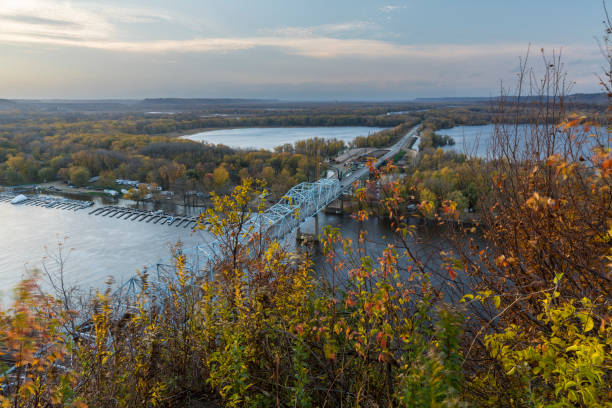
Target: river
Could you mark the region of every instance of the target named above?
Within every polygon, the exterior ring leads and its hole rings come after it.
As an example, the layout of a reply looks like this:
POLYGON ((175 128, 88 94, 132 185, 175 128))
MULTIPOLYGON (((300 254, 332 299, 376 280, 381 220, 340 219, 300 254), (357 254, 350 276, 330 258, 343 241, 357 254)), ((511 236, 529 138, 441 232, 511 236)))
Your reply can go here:
MULTIPOLYGON (((172 246, 180 240, 186 250, 199 244, 211 242, 213 238, 205 231, 193 231, 181 227, 169 226, 90 215, 90 211, 101 204, 77 212, 0 202, 0 282, 2 282, 0 304, 8 298, 11 290, 27 272, 35 269, 40 270, 45 266, 55 272, 59 265, 51 258, 58 255, 58 244, 62 244, 65 263, 64 270, 67 284, 87 290, 91 288, 103 288, 109 276, 118 284, 127 280, 145 267, 170 258, 172 246)), ((362 229, 368 231, 368 251, 374 260, 379 256, 392 234, 387 225, 375 218, 362 223, 354 220, 348 215, 331 215, 319 214, 321 231, 325 225, 341 228, 342 234, 356 242, 362 229)), ((443 244, 436 229, 426 228, 420 230, 418 241, 410 239, 419 255, 428 258, 436 253, 443 244)), ((322 256, 315 257, 317 269, 329 277, 329 270, 322 256)), ((301 231, 309 233, 314 233, 314 222, 311 218, 301 225, 301 231)))
MULTIPOLYGON (((447 146, 442 147, 445 150, 452 150, 472 156, 486 158, 490 145, 492 136, 496 126, 490 123, 489 125, 467 126, 459 126, 448 129, 437 130, 436 133, 450 136, 455 140, 455 145, 447 146)), ((592 127, 589 132, 598 136, 594 137, 586 138, 581 149, 584 155, 589 155, 588 149, 596 145, 596 140, 607 140, 608 133, 604 127, 592 127)), ((517 134, 521 137, 530 134, 533 125, 519 125, 517 128, 517 134)), ((509 126, 508 131, 512 131, 512 126, 509 126)), ((560 145, 559 153, 563 152, 560 145)))
POLYGON ((451 136, 455 141, 455 145, 450 146, 446 146, 442 149, 449 150, 453 150, 459 153, 465 153, 471 156, 484 157, 486 156, 489 143, 492 134, 494 130, 494 125, 483 125, 481 126, 459 126, 448 129, 442 129, 435 132, 439 134, 451 136))
POLYGON ((58 255, 58 244, 62 244, 65 261, 64 269, 68 284, 85 288, 94 287, 102 287, 109 276, 119 283, 129 278, 145 266, 169 257, 171 247, 181 240, 186 248, 192 247, 211 238, 203 231, 193 233, 190 229, 88 215, 94 207, 77 211, 72 211, 23 205, 14 205, 2 202, 0 206, 0 277, 2 298, 6 298, 12 288, 27 272, 35 269, 42 270, 44 265, 52 271, 57 271, 58 264, 51 258, 58 255))
MULTIPOLYGON (((0 202, 0 296, 5 299, 10 295, 11 290, 29 270, 42 270, 45 266, 55 271, 58 264, 51 259, 58 254, 58 244, 62 244, 65 261, 64 270, 68 285, 76 285, 84 289, 102 287, 110 275, 118 284, 128 279, 144 267, 170 257, 170 248, 180 239, 186 249, 211 241, 211 236, 202 231, 194 233, 187 229, 105 217, 94 216, 88 214, 94 207, 76 212, 63 210, 11 204, 0 202)), ((380 128, 356 127, 332 128, 293 128, 237 129, 229 130, 232 140, 244 136, 243 148, 257 141, 257 147, 264 148, 310 137, 333 137, 348 141, 355 137, 380 130, 380 128)), ((330 224, 341 227, 347 236, 356 240, 363 225, 357 224, 347 216, 342 217, 321 215, 321 225, 330 224)), ((162 208, 168 213, 197 215, 201 209, 191 209, 187 211, 172 204, 163 203, 159 205, 140 204, 148 210, 162 208)), ((377 221, 370 221, 366 228, 372 228, 372 236, 379 239, 383 234, 377 221)), ((94 198, 95 207, 112 203, 102 198, 94 198)), ((135 205, 121 199, 116 205, 135 205)), ((234 144, 228 139, 223 139, 224 144, 234 144)), ((69 198, 85 199, 81 195, 69 198)), ((304 228, 311 228, 307 222, 304 228)), ((377 243, 373 248, 380 248, 377 243)), ((219 131, 213 133, 219 136, 219 131)))
POLYGON ((385 128, 375 127, 360 127, 353 126, 349 127, 300 127, 278 128, 245 128, 227 129, 208 131, 190 135, 182 136, 182 138, 194 141, 205 142, 215 144, 222 144, 234 148, 243 148, 264 149, 271 150, 275 147, 283 145, 288 143, 292 144, 298 141, 316 137, 327 139, 337 139, 348 143, 359 136, 363 136, 383 130, 385 128))

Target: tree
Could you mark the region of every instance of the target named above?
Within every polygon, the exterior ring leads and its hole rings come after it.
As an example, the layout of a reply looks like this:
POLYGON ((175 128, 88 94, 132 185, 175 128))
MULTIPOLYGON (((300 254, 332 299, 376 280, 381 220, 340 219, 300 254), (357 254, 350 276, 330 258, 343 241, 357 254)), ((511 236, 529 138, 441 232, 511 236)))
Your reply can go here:
POLYGON ((223 165, 221 165, 214 170, 213 175, 213 180, 216 187, 219 188, 223 187, 227 182, 229 179, 229 174, 228 172, 223 165))
POLYGON ((274 169, 270 166, 267 166, 262 169, 261 174, 261 178, 265 180, 268 185, 272 184, 275 178, 275 173, 274 169))
POLYGON ((124 194, 124 198, 138 202, 143 201, 149 198, 153 197, 152 191, 152 187, 146 184, 142 183, 135 188, 130 188, 126 194, 124 194))
POLYGON ((74 397, 73 389, 76 385, 77 374, 74 370, 64 367, 58 371, 57 363, 68 356, 69 348, 65 339, 61 336, 62 326, 67 320, 67 316, 55 311, 56 299, 41 293, 35 276, 30 276, 15 288, 14 304, 6 309, 0 309, 0 339, 2 358, 9 357, 8 361, 13 361, 15 371, 10 375, 4 366, 0 375, 0 407, 30 407, 51 406, 61 403, 74 401, 74 406, 83 406, 76 403, 79 399, 74 397))
POLYGON ((97 184, 106 188, 109 188, 114 186, 116 182, 116 178, 115 173, 111 170, 106 170, 108 171, 104 171, 99 174, 99 179, 97 184))
POLYGON ((38 172, 38 178, 44 182, 47 182, 55 179, 56 177, 56 172, 53 168, 49 167, 42 167, 38 172))
POLYGON ((425 207, 431 208, 432 210, 436 208, 437 206, 437 199, 435 194, 430 190, 426 188, 422 188, 419 192, 419 198, 422 203, 425 207))
POLYGON ((73 185, 81 187, 87 185, 90 178, 90 172, 84 167, 79 166, 70 168, 70 179, 73 185))
POLYGON ((241 180, 242 181, 246 180, 249 176, 249 173, 247 168, 241 168, 239 172, 239 176, 241 180))
POLYGON ((457 212, 461 214, 468 208, 469 204, 469 200, 465 197, 461 191, 455 190, 448 194, 447 199, 455 203, 457 212))
MULTIPOLYGON (((500 101, 498 118, 491 147, 491 175, 490 188, 483 198, 483 222, 485 226, 485 239, 491 243, 486 273, 482 272, 483 284, 499 293, 507 292, 509 281, 521 289, 522 296, 547 288, 557 274, 564 274, 564 293, 573 298, 609 296, 608 289, 612 282, 605 257, 609 255, 610 243, 609 230, 612 217, 611 173, 606 164, 610 157, 608 131, 595 131, 595 122, 585 117, 576 116, 566 110, 565 94, 568 85, 559 58, 548 59, 544 57, 544 76, 535 89, 536 102, 528 104, 516 102, 517 97, 503 96, 500 101), (530 126, 524 130, 511 120, 519 115, 530 118, 530 126)), ((532 324, 539 303, 532 298, 515 314, 514 319, 520 318, 527 325, 532 324)), ((528 81, 525 64, 523 66, 523 81, 528 81)))
POLYGON ((184 164, 176 163, 178 162, 174 161, 160 167, 159 172, 162 179, 162 186, 168 190, 176 181, 178 179, 186 174, 186 168, 184 164))

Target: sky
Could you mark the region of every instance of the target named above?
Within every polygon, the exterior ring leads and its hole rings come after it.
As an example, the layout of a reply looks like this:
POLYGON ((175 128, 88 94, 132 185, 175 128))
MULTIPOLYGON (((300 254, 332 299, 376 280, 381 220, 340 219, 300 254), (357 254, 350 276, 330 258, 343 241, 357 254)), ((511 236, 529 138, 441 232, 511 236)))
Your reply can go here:
POLYGON ((597 40, 603 33, 603 6, 600 0, 177 0, 0 0, 0 98, 53 98, 76 99, 165 97, 226 97, 271 98, 286 100, 407 100, 418 97, 467 96, 493 96, 499 93, 500 83, 510 87, 515 82, 520 58, 530 52, 530 61, 537 70, 543 62, 539 54, 542 47, 548 55, 561 52, 573 92, 600 92, 597 77, 604 62, 597 40))

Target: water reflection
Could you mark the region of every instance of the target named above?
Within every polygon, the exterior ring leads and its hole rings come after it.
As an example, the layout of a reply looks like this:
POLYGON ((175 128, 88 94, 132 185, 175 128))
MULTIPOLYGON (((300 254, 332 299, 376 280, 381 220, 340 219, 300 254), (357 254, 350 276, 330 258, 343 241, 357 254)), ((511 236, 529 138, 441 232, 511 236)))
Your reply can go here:
POLYGON ((92 200, 96 206, 113 205, 131 208, 136 208, 148 211, 152 211, 161 210, 168 214, 183 216, 198 216, 207 208, 203 206, 187 206, 170 200, 150 201, 137 202, 120 198, 114 198, 107 196, 90 196, 85 194, 71 193, 64 193, 59 196, 79 200, 92 200))
MULTIPOLYGON (((172 226, 156 225, 140 222, 88 215, 94 207, 76 212, 55 209, 0 203, 0 280, 4 296, 25 275, 28 270, 48 268, 55 271, 59 265, 49 257, 58 254, 58 244, 64 244, 65 272, 68 284, 84 287, 101 287, 109 275, 119 282, 126 280, 145 266, 169 257, 171 247, 181 240, 187 249, 210 240, 210 236, 204 231, 193 232, 189 229, 172 226)), ((105 199, 95 198, 96 206, 108 204, 105 199)))
MULTIPOLYGON (((407 279, 410 267, 416 267, 412 256, 422 263, 428 271, 440 271, 442 262, 440 252, 452 249, 453 245, 447 238, 447 225, 424 224, 421 219, 413 218, 409 221, 414 227, 413 233, 402 239, 390 229, 388 221, 375 217, 363 222, 357 221, 349 215, 335 215, 319 214, 319 225, 328 225, 334 228, 339 228, 343 237, 353 240, 354 254, 344 254, 341 245, 336 246, 337 256, 335 263, 344 262, 346 266, 342 275, 334 274, 332 266, 328 264, 321 251, 314 251, 313 261, 315 262, 316 270, 320 273, 329 281, 342 286, 347 282, 346 270, 357 266, 362 256, 369 256, 375 264, 379 264, 379 258, 383 255, 383 251, 391 244, 396 248, 400 256, 399 267, 400 277, 407 279), (364 233, 365 240, 359 244, 359 238, 364 233), (406 246, 410 252, 406 253, 406 246)), ((310 219, 301 228, 302 232, 310 234, 314 233, 314 219, 310 219)), ((440 279, 434 277, 434 285, 443 283, 440 279)))

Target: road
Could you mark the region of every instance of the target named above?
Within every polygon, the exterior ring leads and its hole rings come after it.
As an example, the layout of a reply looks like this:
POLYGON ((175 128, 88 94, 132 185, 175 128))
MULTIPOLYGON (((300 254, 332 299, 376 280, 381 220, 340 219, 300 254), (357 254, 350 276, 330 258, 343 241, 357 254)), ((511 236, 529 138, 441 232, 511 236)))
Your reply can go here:
MULTIPOLYGON (((415 126, 395 144, 389 148, 389 152, 379 158, 375 163, 375 167, 380 167, 381 164, 395 156, 400 150, 403 145, 407 142, 410 137, 416 136, 417 131, 420 125, 420 124, 415 126)), ((341 181, 341 190, 343 191, 350 187, 356 181, 367 175, 369 173, 369 169, 366 165, 352 173, 341 181)))

